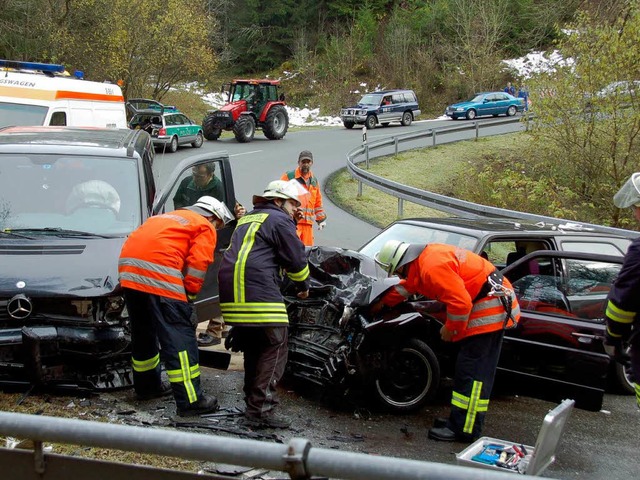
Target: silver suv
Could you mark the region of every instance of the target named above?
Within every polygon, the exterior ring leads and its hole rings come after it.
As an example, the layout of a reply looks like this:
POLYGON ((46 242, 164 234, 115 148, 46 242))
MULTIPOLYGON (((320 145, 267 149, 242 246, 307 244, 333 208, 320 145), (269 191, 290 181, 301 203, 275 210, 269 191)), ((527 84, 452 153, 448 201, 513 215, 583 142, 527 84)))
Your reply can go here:
POLYGON ((409 126, 416 117, 421 113, 416 96, 413 90, 386 90, 364 94, 355 106, 342 108, 340 116, 346 129, 351 129, 356 124, 363 124, 369 129, 374 129, 379 123, 383 126, 388 126, 390 122, 399 122, 404 126, 409 126))

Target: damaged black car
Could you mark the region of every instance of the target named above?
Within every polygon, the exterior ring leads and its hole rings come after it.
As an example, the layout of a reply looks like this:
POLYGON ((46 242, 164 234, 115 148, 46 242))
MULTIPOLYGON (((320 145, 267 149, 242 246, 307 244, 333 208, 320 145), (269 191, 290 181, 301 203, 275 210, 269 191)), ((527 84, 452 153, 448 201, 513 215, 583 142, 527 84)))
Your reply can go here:
MULTIPOLYGON (((368 307, 399 280, 395 277, 388 278, 371 257, 348 250, 326 247, 312 247, 309 251, 311 285, 309 299, 300 299, 285 286, 290 325, 287 378, 301 386, 313 386, 328 399, 345 398, 355 393, 393 412, 400 413, 417 410, 433 398, 446 377, 452 378, 457 345, 441 341, 439 332, 446 314, 443 303, 419 297, 373 316, 368 307)), ((517 327, 506 331, 498 367, 497 381, 513 392, 555 401, 573 397, 577 407, 596 411, 601 408, 608 379, 615 371, 613 363, 603 350, 605 305, 608 291, 621 266, 622 257, 586 253, 547 251, 532 252, 503 270, 512 283, 523 314, 517 327)))

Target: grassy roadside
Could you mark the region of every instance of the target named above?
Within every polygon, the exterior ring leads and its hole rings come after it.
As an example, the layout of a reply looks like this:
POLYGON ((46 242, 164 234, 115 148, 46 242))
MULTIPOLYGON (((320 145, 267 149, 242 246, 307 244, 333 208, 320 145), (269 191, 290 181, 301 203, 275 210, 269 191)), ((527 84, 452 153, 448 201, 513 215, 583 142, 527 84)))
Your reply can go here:
MULTIPOLYGON (((530 140, 525 133, 515 133, 484 138, 474 141, 464 141, 403 152, 395 156, 381 157, 370 162, 370 171, 375 174, 403 184, 457 198, 491 205, 491 199, 487 198, 484 202, 464 197, 465 186, 472 182, 475 172, 481 170, 484 163, 498 158, 507 164, 510 157, 519 158, 524 144, 530 140)), ((362 196, 358 197, 358 182, 351 177, 345 167, 332 175, 325 186, 326 194, 336 205, 358 217, 380 227, 384 227, 398 218, 398 199, 363 184, 362 196)), ((447 213, 420 206, 409 202, 404 202, 402 218, 415 217, 447 217, 447 213)))

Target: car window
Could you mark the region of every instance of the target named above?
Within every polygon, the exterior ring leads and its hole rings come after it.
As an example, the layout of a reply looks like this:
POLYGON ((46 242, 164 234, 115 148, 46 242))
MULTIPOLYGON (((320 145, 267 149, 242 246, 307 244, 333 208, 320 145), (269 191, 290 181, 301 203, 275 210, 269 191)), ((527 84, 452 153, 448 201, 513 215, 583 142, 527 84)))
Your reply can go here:
POLYGON ((621 248, 611 243, 595 241, 586 242, 572 241, 561 241, 563 250, 567 251, 589 253, 598 253, 606 255, 613 255, 618 256, 626 254, 621 248))
POLYGON ((0 169, 3 173, 0 177, 0 230, 27 228, 55 228, 86 231, 98 234, 126 235, 135 229, 141 222, 141 201, 137 163, 135 159, 75 155, 3 154, 0 158, 0 169))
POLYGON ((400 93, 396 94, 393 94, 392 98, 394 104, 398 104, 405 103, 406 101, 404 95, 400 93))
POLYGON ((414 225, 402 223, 395 223, 375 237, 358 251, 373 258, 387 240, 400 240, 415 243, 443 243, 457 246, 471 250, 475 250, 478 243, 478 238, 471 236, 430 227, 414 225))
POLYGON ((500 93, 495 95, 496 99, 497 100, 501 101, 502 100, 508 100, 508 98, 506 94, 500 93))
POLYGON ((534 239, 498 239, 491 240, 484 245, 482 249, 487 255, 487 259, 500 268, 507 266, 528 254, 538 250, 546 250, 552 248, 550 244, 544 240, 534 239))
POLYGON ((181 208, 192 205, 202 196, 212 196, 221 201, 226 203, 226 186, 224 183, 223 176, 220 174, 221 168, 219 161, 212 161, 203 166, 187 170, 183 172, 176 183, 172 188, 169 196, 165 204, 165 211, 170 211, 174 209, 181 208))
POLYGON ((593 322, 602 322, 606 305, 607 296, 613 280, 617 275, 621 265, 592 260, 562 259, 540 256, 518 267, 520 274, 516 274, 512 271, 508 272, 518 298, 521 309, 581 319, 593 322))

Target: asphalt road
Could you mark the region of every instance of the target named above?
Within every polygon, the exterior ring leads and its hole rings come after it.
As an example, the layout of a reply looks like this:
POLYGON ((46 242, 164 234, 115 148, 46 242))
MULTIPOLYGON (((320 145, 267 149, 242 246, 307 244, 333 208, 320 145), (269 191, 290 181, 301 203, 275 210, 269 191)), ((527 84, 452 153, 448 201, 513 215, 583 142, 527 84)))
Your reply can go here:
MULTIPOLYGON (((293 436, 308 438, 317 446, 455 464, 455 453, 461 451, 466 445, 434 442, 426 439, 426 432, 434 418, 448 413, 448 399, 446 391, 439 401, 412 415, 394 416, 346 407, 341 409, 328 408, 315 399, 302 396, 292 391, 284 391, 282 408, 296 419, 294 429, 281 435, 287 439, 293 436)), ((248 207, 252 194, 260 192, 269 181, 277 178, 285 171, 295 167, 298 153, 304 149, 312 150, 315 158, 313 169, 323 186, 329 174, 345 166, 347 152, 361 144, 362 131, 331 127, 289 132, 282 141, 268 141, 258 132, 254 141, 248 144, 239 144, 232 138, 206 143, 199 151, 185 146, 174 154, 159 154, 156 159, 159 184, 180 159, 208 151, 228 151, 233 165, 237 198, 248 207)), ((601 412, 574 411, 568 423, 555 463, 544 474, 552 478, 589 480, 594 479, 627 480, 640 477, 640 413, 630 396, 607 394, 601 412)), ((484 434, 491 437, 517 441, 533 446, 545 414, 556 405, 544 401, 498 393, 492 398, 484 434)), ((356 248, 377 233, 378 229, 344 212, 325 199, 328 221, 328 227, 316 235, 317 244, 356 248)), ((203 377, 209 390, 219 395, 223 406, 242 405, 240 372, 205 371, 203 377)), ((368 140, 451 123, 447 121, 416 122, 410 127, 391 126, 368 132, 368 140)), ((504 133, 503 129, 496 127, 492 133, 504 133)))

